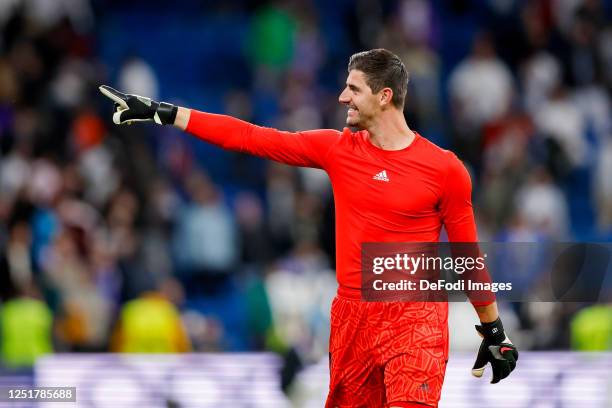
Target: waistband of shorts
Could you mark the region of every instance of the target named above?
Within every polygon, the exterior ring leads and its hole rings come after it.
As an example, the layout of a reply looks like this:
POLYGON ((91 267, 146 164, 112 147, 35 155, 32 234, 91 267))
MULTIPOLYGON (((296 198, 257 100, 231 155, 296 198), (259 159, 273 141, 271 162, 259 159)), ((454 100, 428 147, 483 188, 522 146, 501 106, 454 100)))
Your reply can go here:
POLYGON ((340 284, 337 290, 337 297, 350 300, 362 300, 361 292, 361 288, 356 288, 348 287, 340 284))

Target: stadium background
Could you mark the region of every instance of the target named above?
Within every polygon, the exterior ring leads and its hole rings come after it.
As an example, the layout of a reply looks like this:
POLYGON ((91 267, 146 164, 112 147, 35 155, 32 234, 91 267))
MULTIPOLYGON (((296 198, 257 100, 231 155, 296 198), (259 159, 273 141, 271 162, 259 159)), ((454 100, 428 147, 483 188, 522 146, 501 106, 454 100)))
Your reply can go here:
MULTIPOLYGON (((50 383, 93 360, 100 361, 74 378, 95 378, 101 365, 120 366, 112 352, 221 352, 220 359, 193 365, 192 389, 208 390, 222 399, 220 388, 194 380, 220 373, 227 364, 240 372, 270 372, 257 387, 269 388, 275 402, 255 405, 253 395, 231 402, 239 406, 277 406, 283 398, 281 384, 297 406, 320 406, 325 390, 329 305, 336 288, 333 267, 333 202, 326 174, 316 170, 291 168, 213 147, 170 128, 146 125, 115 127, 110 120, 112 107, 96 90, 100 84, 202 110, 230 114, 258 124, 289 130, 344 126, 345 110, 336 100, 345 80, 347 59, 353 52, 381 46, 398 53, 411 73, 406 112, 409 126, 439 145, 455 150, 472 174, 477 221, 481 241, 610 241, 612 237, 612 2, 595 0, 309 1, 204 1, 2 0, 0 8, 0 328, 2 383, 50 383), (237 352, 273 352, 269 354, 229 354, 237 352)), ((609 304, 575 303, 518 303, 501 305, 504 322, 523 354, 516 381, 507 380, 515 398, 507 407, 612 406, 609 385, 594 382, 606 378, 570 350, 610 350, 612 346, 612 310, 609 304), (579 379, 576 394, 537 404, 512 387, 567 370, 579 379), (593 381, 584 378, 585 372, 596 373, 593 381), (555 349, 563 354, 536 353, 555 349)), ((442 407, 458 403, 474 384, 457 386, 457 377, 467 376, 479 341, 471 326, 477 318, 468 304, 451 305, 452 360, 442 407)), ((132 386, 119 380, 103 385, 118 394, 132 386)), ((612 365, 608 354, 596 358, 608 375, 612 365)), ((144 358, 163 372, 164 356, 144 358)), ((245 378, 242 391, 255 389, 256 383, 245 378)), ((122 377, 119 367, 108 376, 122 377)), ((237 382, 230 369, 228 384, 237 382)), ((161 379, 157 391, 168 386, 161 379)), ((173 400, 162 392, 158 399, 173 400)), ((113 406, 130 406, 126 400, 113 406)))

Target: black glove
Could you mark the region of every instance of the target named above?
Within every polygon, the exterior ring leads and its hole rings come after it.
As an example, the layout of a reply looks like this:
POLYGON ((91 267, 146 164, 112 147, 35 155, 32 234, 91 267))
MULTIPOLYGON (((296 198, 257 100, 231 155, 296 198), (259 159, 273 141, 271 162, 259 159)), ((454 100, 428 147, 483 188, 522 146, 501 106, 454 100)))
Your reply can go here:
POLYGON ((499 318, 495 321, 490 323, 484 323, 480 326, 476 325, 476 329, 483 339, 474 365, 472 369, 472 374, 476 377, 482 377, 487 363, 491 363, 493 373, 493 377, 491 383, 498 383, 501 379, 505 378, 515 369, 518 358, 518 352, 516 348, 505 334, 501 320, 499 318))
POLYGON ((158 124, 174 124, 178 109, 178 107, 174 105, 162 102, 156 102, 149 98, 139 96, 130 94, 125 94, 103 84, 99 89, 103 94, 115 102, 115 111, 113 115, 113 122, 116 124, 129 124, 132 122, 153 121, 158 124))

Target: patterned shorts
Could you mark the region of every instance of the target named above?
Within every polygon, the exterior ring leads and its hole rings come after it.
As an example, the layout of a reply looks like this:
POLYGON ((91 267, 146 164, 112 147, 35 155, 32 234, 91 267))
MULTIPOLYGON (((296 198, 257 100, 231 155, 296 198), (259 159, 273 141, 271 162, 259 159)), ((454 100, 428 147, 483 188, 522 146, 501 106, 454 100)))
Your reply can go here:
POLYGON ((443 302, 364 302, 337 296, 332 303, 330 349, 330 388, 325 408, 366 407, 378 408, 394 406, 436 407, 440 398, 448 356, 448 305, 443 302))

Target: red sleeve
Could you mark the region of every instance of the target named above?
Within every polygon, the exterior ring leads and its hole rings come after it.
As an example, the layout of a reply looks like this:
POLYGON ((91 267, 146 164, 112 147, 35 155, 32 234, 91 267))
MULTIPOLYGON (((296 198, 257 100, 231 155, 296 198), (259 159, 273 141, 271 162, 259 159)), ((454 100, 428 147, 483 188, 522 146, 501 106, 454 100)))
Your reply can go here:
MULTIPOLYGON (((450 242, 463 243, 476 243, 472 245, 459 244, 451 248, 454 256, 462 256, 476 257, 482 255, 478 247, 477 231, 471 198, 472 188, 470 176, 462 162, 453 154, 447 174, 440 206, 443 222, 450 242)), ((495 302, 495 297, 490 291, 465 292, 474 306, 484 306, 495 302)), ((475 272, 463 278, 480 282, 492 282, 487 267, 481 271, 475 272)))
POLYGON ((239 151, 291 165, 305 167, 326 168, 328 154, 334 144, 341 137, 341 133, 336 130, 327 129, 296 132, 289 132, 257 126, 230 116, 214 114, 191 110, 190 118, 187 126, 186 131, 203 140, 229 150, 239 151))
POLYGON ((471 198, 472 186, 469 174, 464 166, 458 158, 451 153, 452 157, 443 188, 440 208, 442 219, 450 242, 477 242, 477 233, 471 198))

